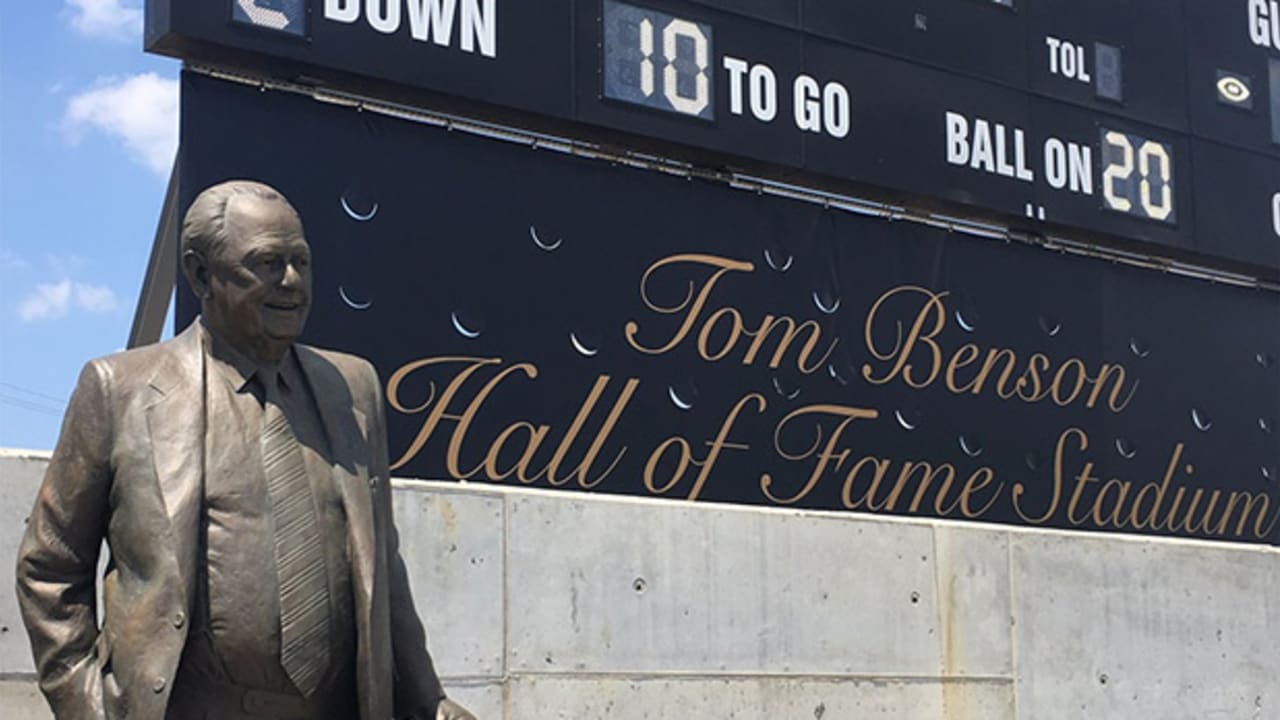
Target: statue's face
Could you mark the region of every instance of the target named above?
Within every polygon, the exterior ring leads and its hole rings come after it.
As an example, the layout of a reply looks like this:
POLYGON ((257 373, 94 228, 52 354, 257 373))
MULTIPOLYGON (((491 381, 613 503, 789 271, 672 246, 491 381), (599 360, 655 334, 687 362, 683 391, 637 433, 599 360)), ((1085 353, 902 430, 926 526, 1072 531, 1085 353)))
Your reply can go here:
POLYGON ((227 242, 209 261, 210 293, 204 304, 204 315, 209 327, 239 351, 260 362, 276 362, 302 331, 310 308, 311 294, 310 252, 299 218, 287 204, 239 194, 229 201, 225 216, 227 242))

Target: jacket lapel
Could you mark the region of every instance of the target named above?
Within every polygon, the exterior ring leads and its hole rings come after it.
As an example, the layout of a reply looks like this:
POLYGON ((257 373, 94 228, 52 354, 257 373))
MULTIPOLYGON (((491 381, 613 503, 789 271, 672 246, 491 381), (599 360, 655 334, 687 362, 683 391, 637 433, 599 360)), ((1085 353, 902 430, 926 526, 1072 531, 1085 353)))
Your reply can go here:
POLYGON ((356 405, 347 380, 334 365, 312 349, 301 345, 294 345, 300 365, 312 389, 331 450, 333 477, 341 496, 348 522, 348 542, 359 630, 363 631, 367 626, 373 590, 376 549, 374 513, 369 482, 369 466, 372 456, 368 443, 368 418, 356 405))
POLYGON ((172 545, 189 602, 194 588, 194 573, 203 495, 205 406, 203 388, 203 359, 199 330, 194 323, 169 344, 170 350, 149 382, 157 397, 147 408, 147 421, 158 484, 170 524, 172 545))
MULTIPOLYGON (((390 668, 381 668, 380 658, 390 655, 385 627, 375 623, 375 577, 378 573, 377 526, 370 472, 376 454, 369 443, 369 416, 359 408, 352 392, 352 384, 335 364, 313 349, 302 345, 295 345, 300 365, 311 386, 329 442, 334 480, 339 489, 346 513, 357 641, 357 682, 360 717, 376 719, 390 716, 390 692, 378 684, 390 676, 390 668)), ((361 398, 368 406, 370 398, 361 398)))

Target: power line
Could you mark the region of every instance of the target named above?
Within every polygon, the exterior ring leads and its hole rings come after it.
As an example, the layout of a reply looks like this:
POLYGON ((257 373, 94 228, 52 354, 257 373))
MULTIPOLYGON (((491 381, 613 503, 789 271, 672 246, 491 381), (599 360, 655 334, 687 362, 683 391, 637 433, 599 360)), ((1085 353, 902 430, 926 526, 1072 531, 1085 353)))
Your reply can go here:
POLYGON ((14 390, 24 394, 55 402, 60 406, 65 405, 66 399, 31 390, 11 383, 0 381, 0 386, 14 390))
POLYGON ((23 399, 1 394, 0 395, 0 404, 6 404, 18 408, 51 416, 58 417, 62 414, 59 409, 41 405, 23 399))

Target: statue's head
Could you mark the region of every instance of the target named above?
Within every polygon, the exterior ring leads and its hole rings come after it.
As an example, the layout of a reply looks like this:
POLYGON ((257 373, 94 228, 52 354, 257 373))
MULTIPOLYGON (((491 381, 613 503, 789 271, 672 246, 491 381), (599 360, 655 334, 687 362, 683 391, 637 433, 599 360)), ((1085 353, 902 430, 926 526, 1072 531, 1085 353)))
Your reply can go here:
POLYGON ((310 251, 297 212, 281 193, 262 183, 239 180, 214 185, 199 194, 185 215, 181 237, 182 269, 201 303, 203 319, 211 331, 248 357, 263 364, 277 362, 302 331, 309 312, 311 297, 310 251))

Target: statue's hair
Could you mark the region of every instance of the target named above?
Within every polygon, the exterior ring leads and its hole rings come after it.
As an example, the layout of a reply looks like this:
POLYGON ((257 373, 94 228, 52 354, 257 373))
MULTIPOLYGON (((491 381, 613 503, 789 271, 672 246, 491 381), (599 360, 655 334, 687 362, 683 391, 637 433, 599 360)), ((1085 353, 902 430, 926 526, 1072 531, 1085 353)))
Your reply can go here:
POLYGON ((228 205, 234 197, 246 195, 269 201, 281 202, 296 214, 296 210, 280 192, 263 183, 247 180, 231 180, 206 188, 193 201, 184 218, 181 235, 181 254, 185 255, 189 251, 195 251, 210 259, 220 252, 227 242, 227 234, 225 218, 228 205))

